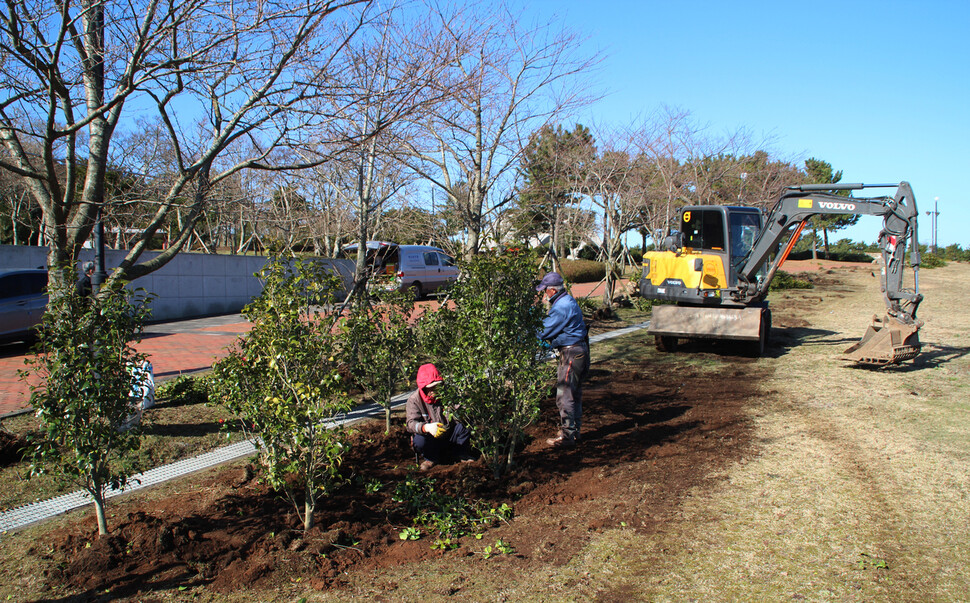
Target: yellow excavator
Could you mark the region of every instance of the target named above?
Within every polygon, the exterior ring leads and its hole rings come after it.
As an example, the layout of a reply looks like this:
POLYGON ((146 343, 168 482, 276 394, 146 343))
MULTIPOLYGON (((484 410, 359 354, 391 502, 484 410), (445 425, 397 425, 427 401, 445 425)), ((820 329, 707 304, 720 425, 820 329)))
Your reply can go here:
POLYGON ((658 350, 674 351, 682 339, 709 339, 735 341, 755 356, 763 355, 770 336, 771 314, 766 298, 771 280, 789 255, 808 220, 815 215, 871 215, 883 217, 883 227, 877 240, 882 253, 882 288, 887 314, 875 317, 862 339, 842 353, 845 359, 861 365, 897 364, 915 358, 920 350, 918 332, 923 323, 916 318, 916 311, 923 297, 919 292, 919 250, 917 242, 917 207, 909 182, 894 184, 827 184, 792 186, 783 192, 767 216, 757 208, 737 206, 686 206, 679 211, 679 228, 665 238, 661 250, 644 254, 643 275, 639 285, 642 298, 673 303, 654 305, 648 332, 654 336, 658 350), (863 197, 843 196, 846 191, 896 187, 894 196, 863 197), (907 248, 915 285, 911 290, 903 287, 904 258, 907 248))

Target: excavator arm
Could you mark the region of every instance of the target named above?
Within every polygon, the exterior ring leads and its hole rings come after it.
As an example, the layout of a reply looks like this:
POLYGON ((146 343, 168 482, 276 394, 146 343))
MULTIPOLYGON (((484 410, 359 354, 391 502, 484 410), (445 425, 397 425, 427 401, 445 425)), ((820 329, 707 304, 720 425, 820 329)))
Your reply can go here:
POLYGON ((763 353, 770 334, 771 318, 767 297, 771 281, 792 250, 809 218, 819 215, 871 215, 884 218, 878 241, 883 256, 882 290, 887 310, 883 317, 875 316, 863 339, 843 352, 843 358, 861 364, 877 365, 894 364, 916 357, 920 350, 918 332, 923 323, 916 318, 916 311, 922 299, 918 281, 917 208, 910 184, 902 182, 897 185, 832 184, 789 187, 762 222, 760 213, 752 208, 717 206, 691 206, 681 209, 681 230, 671 235, 663 250, 645 253, 640 293, 644 298, 674 303, 654 306, 649 330, 661 350, 672 351, 680 338, 736 341, 750 346, 756 356, 763 353), (838 192, 895 186, 894 196, 849 197, 838 192), (914 276, 914 289, 905 289, 903 276, 907 247, 914 276))
POLYGON ((903 323, 911 324, 916 322, 916 310, 923 296, 918 292, 919 249, 917 243, 917 207, 910 185, 906 181, 896 185, 835 184, 806 185, 791 187, 783 194, 767 217, 763 227, 746 257, 739 262, 738 287, 731 295, 740 302, 749 303, 763 299, 767 295, 769 284, 777 270, 782 265, 808 219, 821 214, 868 215, 883 217, 883 227, 877 240, 883 256, 883 292, 888 314, 903 323), (867 197, 847 197, 836 195, 834 191, 855 190, 896 187, 895 196, 867 197), (909 290, 902 287, 906 248, 910 246, 909 262, 915 274, 915 289, 909 290), (788 243, 783 251, 772 256, 787 236, 788 243))

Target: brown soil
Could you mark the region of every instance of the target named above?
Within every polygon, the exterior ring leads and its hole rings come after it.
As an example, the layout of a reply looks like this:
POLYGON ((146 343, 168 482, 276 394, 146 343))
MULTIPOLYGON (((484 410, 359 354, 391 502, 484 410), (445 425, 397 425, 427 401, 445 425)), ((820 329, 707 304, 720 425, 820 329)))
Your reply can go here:
MULTIPOLYGON (((69 585, 81 600, 122 599, 149 601, 154 594, 201 586, 220 593, 266 592, 296 582, 320 590, 341 589, 355 572, 370 572, 444 556, 467 557, 484 545, 470 536, 462 539, 459 549, 445 552, 432 550, 429 538, 402 542, 398 533, 413 522, 403 505, 392 500, 393 489, 415 471, 415 460, 403 430, 384 438, 379 421, 362 427, 345 462, 347 482, 327 500, 316 516, 317 527, 304 536, 292 507, 278 499, 253 477, 252 467, 231 466, 186 479, 181 493, 151 501, 112 501, 111 535, 98 539, 92 517, 79 518, 50 542, 38 543, 32 553, 50 560, 48 583, 69 585), (365 493, 364 484, 377 479, 384 487, 376 493, 365 493)), ((496 482, 482 462, 436 467, 428 474, 437 481, 439 490, 499 504, 508 502, 514 506, 515 519, 488 532, 488 543, 499 537, 517 549, 509 558, 517 573, 566 563, 599 531, 623 525, 650 534, 675 518, 681 501, 693 488, 706 486, 724 468, 748 454, 750 428, 743 408, 765 369, 755 361, 712 356, 706 366, 632 365, 615 362, 594 363, 585 391, 584 441, 579 449, 562 451, 547 449, 544 439, 556 430, 554 400, 549 397, 512 474, 496 482), (728 379, 734 384, 728 392, 722 385, 728 379)), ((377 587, 387 596, 407 598, 391 583, 377 587)))

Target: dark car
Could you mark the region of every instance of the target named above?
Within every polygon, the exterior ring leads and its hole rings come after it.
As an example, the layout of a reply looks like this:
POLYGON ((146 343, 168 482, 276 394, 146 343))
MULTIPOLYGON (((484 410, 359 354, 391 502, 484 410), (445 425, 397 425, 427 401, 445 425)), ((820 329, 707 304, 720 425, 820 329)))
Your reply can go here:
POLYGON ((47 292, 48 272, 42 269, 9 269, 0 271, 0 342, 25 341, 33 338, 34 328, 41 322, 48 300, 47 292))

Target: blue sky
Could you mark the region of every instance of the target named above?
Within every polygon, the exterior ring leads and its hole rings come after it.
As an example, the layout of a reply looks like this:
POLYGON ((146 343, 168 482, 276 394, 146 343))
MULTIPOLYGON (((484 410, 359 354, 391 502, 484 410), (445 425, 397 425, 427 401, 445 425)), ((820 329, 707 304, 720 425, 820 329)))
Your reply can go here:
MULTIPOLYGON (((664 103, 685 110, 716 133, 745 128, 757 138, 770 137, 775 155, 800 161, 815 156, 843 171, 843 182, 885 183, 909 180, 921 212, 919 240, 929 244, 931 235, 929 211, 939 197, 938 243, 970 247, 970 199, 966 199, 970 172, 970 0, 800 2, 712 1, 531 0, 528 10, 561 17, 566 26, 585 35, 588 48, 606 55, 595 78, 607 95, 576 119, 582 123, 625 124, 649 115, 664 103)), ((874 242, 882 220, 864 216, 859 224, 834 236, 874 242)))

